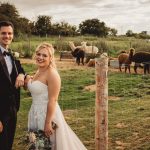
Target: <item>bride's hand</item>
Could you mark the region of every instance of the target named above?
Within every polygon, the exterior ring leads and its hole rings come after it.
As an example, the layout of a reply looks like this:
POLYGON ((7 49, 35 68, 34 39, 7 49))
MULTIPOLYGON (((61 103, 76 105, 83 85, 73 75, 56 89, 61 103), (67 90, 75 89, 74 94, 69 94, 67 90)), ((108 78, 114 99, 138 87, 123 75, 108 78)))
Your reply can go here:
POLYGON ((50 135, 54 133, 54 131, 52 127, 52 123, 50 121, 49 123, 45 123, 44 131, 46 136, 49 137, 50 137, 50 135))
POLYGON ((24 82, 24 87, 25 91, 27 88, 27 83, 28 83, 31 78, 32 80, 32 76, 28 75, 27 75, 24 82))

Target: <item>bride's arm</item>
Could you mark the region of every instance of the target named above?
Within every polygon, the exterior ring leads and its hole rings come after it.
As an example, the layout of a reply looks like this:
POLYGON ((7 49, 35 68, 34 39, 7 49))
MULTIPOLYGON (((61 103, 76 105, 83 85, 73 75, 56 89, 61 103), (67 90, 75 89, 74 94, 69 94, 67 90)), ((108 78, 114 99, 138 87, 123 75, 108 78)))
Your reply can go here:
POLYGON ((59 95, 61 83, 61 80, 59 75, 57 71, 53 69, 50 71, 49 72, 47 76, 48 88, 48 94, 49 100, 47 106, 47 112, 46 116, 45 125, 44 129, 46 136, 50 136, 50 133, 51 135, 53 131, 52 126, 52 121, 56 107, 56 103, 59 95))

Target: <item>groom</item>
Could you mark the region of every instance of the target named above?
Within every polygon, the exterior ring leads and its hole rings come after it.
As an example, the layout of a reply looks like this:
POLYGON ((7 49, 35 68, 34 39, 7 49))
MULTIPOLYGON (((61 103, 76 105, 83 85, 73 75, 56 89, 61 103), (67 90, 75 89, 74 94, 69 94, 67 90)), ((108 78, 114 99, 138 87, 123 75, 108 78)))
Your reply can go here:
POLYGON ((24 81, 25 73, 21 65, 19 60, 15 60, 15 59, 9 52, 9 45, 11 44, 13 37, 13 32, 14 28, 12 23, 7 21, 1 21, 0 24, 0 150, 11 150, 14 138, 16 126, 17 116, 17 111, 19 110, 20 100, 20 87, 24 85, 24 81))

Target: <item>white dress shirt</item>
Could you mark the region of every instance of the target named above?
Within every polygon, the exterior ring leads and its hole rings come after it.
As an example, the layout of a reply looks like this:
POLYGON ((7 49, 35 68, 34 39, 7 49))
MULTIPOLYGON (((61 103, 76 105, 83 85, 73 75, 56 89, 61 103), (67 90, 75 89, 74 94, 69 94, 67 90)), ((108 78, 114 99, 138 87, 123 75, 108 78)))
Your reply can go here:
MULTIPOLYGON (((5 57, 4 55, 4 57, 7 67, 9 74, 11 74, 12 70, 12 66, 13 68, 12 63, 11 57, 6 55, 5 57)), ((2 54, 3 52, 6 51, 8 52, 8 50, 3 48, 0 44, 0 47, 2 54)))

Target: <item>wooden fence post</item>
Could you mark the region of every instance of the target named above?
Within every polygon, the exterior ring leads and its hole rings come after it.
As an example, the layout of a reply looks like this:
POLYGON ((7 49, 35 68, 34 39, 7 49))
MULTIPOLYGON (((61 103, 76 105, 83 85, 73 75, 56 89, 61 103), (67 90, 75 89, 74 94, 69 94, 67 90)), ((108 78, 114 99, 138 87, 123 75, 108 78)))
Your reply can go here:
POLYGON ((107 53, 105 53, 101 55, 100 58, 96 58, 95 65, 96 71, 95 69, 96 75, 96 90, 95 113, 95 150, 108 150, 108 80, 107 76, 108 68, 108 60, 107 53))

